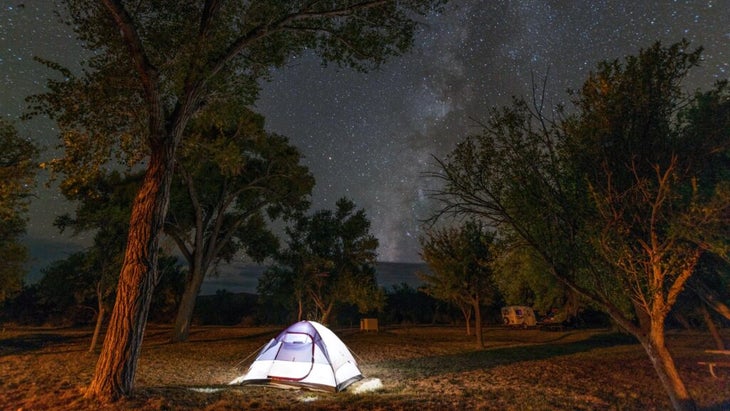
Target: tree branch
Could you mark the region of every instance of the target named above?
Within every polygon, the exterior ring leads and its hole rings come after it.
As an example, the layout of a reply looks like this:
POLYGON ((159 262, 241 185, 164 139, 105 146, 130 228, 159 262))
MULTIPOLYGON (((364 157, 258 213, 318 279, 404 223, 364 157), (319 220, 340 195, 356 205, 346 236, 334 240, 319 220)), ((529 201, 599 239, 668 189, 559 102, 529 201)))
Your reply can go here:
POLYGON ((158 80, 159 74, 157 68, 150 62, 131 16, 129 14, 120 0, 102 0, 102 1, 120 32, 134 65, 135 70, 139 76, 146 102, 149 108, 149 125, 151 133, 149 138, 153 140, 159 138, 164 127, 164 117, 160 97, 158 80))

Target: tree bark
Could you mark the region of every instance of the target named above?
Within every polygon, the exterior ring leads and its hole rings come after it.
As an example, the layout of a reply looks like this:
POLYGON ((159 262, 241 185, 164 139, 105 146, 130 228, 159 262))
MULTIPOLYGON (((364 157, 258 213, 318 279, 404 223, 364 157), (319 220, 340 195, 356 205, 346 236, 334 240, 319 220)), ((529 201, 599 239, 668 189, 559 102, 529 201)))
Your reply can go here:
POLYGON ((322 324, 327 325, 333 309, 333 303, 329 303, 326 308, 321 312, 322 316, 320 320, 322 324))
POLYGON ((475 314, 475 328, 476 342, 479 349, 484 347, 483 335, 482 322, 482 317, 480 303, 480 299, 477 294, 473 302, 473 307, 475 314))
POLYGON ((193 267, 189 277, 178 308, 171 338, 172 342, 182 342, 188 339, 191 324, 197 296, 199 294, 205 275, 201 273, 197 267, 193 267))
POLYGON ((578 316, 580 305, 580 295, 571 288, 566 288, 565 302, 563 306, 563 312, 565 313, 565 317, 564 321, 571 324, 575 323, 578 316))
POLYGON ((692 325, 686 317, 686 316, 681 313, 677 312, 673 313, 673 315, 674 319, 684 328, 688 330, 694 329, 692 325))
POLYGON ((168 205, 174 160, 175 144, 160 144, 153 148, 145 177, 133 205, 126 251, 119 279, 116 299, 102 350, 96 366, 95 373, 86 395, 104 401, 111 401, 132 393, 137 365, 147 321, 148 312, 153 292, 158 280, 157 266, 159 242, 168 205))
POLYGON ((710 307, 725 318, 730 320, 730 308, 721 301, 720 297, 698 278, 693 277, 688 281, 687 285, 710 307))
POLYGON ((106 310, 103 303, 100 303, 96 322, 94 331, 90 345, 89 352, 93 352, 96 348, 98 340, 101 330, 106 314, 106 310))
POLYGON ((467 305, 462 304, 458 304, 462 312, 466 325, 466 334, 467 336, 471 336, 471 307, 467 305))
POLYGON ((93 352, 95 350, 100 333, 104 318, 106 314, 105 306, 104 301, 103 294, 101 290, 101 279, 97 284, 96 289, 98 309, 95 327, 89 349, 89 352, 93 352))
POLYGON ((648 336, 637 336, 651 361, 663 386, 668 394, 673 407, 676 411, 695 411, 697 408, 695 402, 687 390, 679 375, 672 357, 665 344, 663 324, 652 324, 652 330, 648 336))
POLYGON ((725 345, 724 341, 717 328, 705 303, 700 300, 700 309, 701 313, 709 331, 713 338, 717 350, 725 350, 725 345))

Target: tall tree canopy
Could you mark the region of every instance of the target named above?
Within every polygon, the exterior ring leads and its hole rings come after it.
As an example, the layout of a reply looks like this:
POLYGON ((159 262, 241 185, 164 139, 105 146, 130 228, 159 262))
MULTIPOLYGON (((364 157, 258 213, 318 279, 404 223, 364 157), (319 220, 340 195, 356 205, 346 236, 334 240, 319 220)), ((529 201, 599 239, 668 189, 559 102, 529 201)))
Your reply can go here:
POLYGON ((730 218, 730 120, 728 113, 730 94, 724 82, 709 92, 692 95, 682 89, 681 82, 699 61, 700 50, 690 51, 686 41, 666 47, 657 44, 623 60, 601 63, 574 98, 576 112, 557 121, 545 116, 539 102, 531 106, 519 99, 512 107, 493 110, 484 132, 461 143, 434 174, 446 183, 436 196, 444 201, 443 213, 478 215, 489 220, 505 236, 527 244, 539 254, 557 279, 603 308, 615 321, 640 341, 676 409, 694 409, 694 403, 678 373, 664 340, 664 321, 703 253, 712 252, 727 258, 730 218))
POLYGON ((481 307, 494 301, 498 295, 496 289, 493 276, 493 266, 495 259, 494 234, 488 231, 483 223, 476 221, 469 221, 459 228, 434 229, 421 239, 422 250, 421 255, 433 274, 420 273, 421 279, 425 281, 425 291, 434 297, 454 304, 461 309, 466 322, 467 334, 470 334, 471 313, 475 313, 475 334, 478 347, 484 347, 481 307))
POLYGON ((240 106, 229 114, 225 109, 210 111, 193 122, 192 132, 179 151, 172 191, 172 200, 164 232, 173 238, 189 266, 185 288, 174 324, 172 341, 183 341, 187 339, 196 299, 204 279, 222 259, 228 261, 242 250, 252 260, 259 262, 275 253, 278 247, 278 239, 268 228, 267 220, 278 218, 283 213, 287 215, 308 209, 308 198, 315 181, 306 167, 300 165, 301 155, 297 149, 289 144, 285 137, 265 132, 263 128, 263 118, 240 106))
POLYGON ((375 273, 376 250, 379 242, 370 232, 370 223, 362 209, 356 211, 354 202, 343 198, 338 201, 336 210, 320 210, 309 216, 302 216, 286 231, 289 237, 288 246, 277 258, 279 264, 266 272, 258 289, 268 297, 286 294, 296 302, 299 320, 303 319, 305 306, 313 306, 319 321, 327 323, 337 308, 343 304, 357 305, 361 312, 382 308, 384 297, 377 284, 375 273))
POLYGON ((157 280, 156 264, 159 240, 166 216, 176 152, 186 133, 190 120, 211 104, 222 101, 250 104, 255 98, 259 80, 265 78, 270 68, 282 66, 290 56, 308 51, 318 54, 324 61, 367 70, 409 49, 417 23, 412 19, 439 7, 444 0, 288 1, 256 0, 252 1, 198 0, 171 1, 85 0, 60 0, 66 7, 71 26, 90 53, 79 77, 49 61, 50 66, 58 68, 64 78, 49 82, 49 92, 32 99, 34 111, 47 113, 58 122, 66 157, 52 163, 67 176, 62 184, 70 185, 93 175, 115 157, 129 165, 142 161, 147 172, 133 205, 127 246, 115 305, 101 355, 87 396, 108 400, 131 393, 152 291, 157 280))
POLYGON ((35 186, 35 177, 38 166, 35 161, 38 153, 38 148, 30 141, 19 137, 14 126, 5 120, 0 119, 0 183, 0 262, 0 305, 11 294, 20 290, 25 273, 24 264, 27 258, 27 250, 19 241, 21 235, 25 233, 26 224, 25 215, 29 202, 29 198, 35 186))

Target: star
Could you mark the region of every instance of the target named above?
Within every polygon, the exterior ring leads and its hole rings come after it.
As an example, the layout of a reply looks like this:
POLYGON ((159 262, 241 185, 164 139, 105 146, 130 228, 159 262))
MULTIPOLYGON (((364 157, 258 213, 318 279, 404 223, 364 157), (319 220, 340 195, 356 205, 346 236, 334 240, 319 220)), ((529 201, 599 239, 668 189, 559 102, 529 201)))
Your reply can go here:
MULTIPOLYGON (((727 79, 730 68, 730 9, 721 2, 649 1, 503 1, 467 0, 450 2, 443 12, 423 18, 411 52, 392 59, 376 71, 360 73, 331 66, 323 67, 317 57, 308 52, 294 58, 284 67, 272 70, 271 80, 262 84, 261 97, 254 107, 266 117, 268 130, 287 136, 300 148, 317 181, 313 196, 313 209, 334 208, 335 200, 346 195, 367 212, 380 243, 379 256, 380 261, 420 262, 418 237, 435 206, 426 194, 436 184, 422 175, 435 169, 434 157, 443 158, 463 137, 478 130, 475 120, 484 119, 490 107, 508 104, 512 96, 530 96, 534 85, 546 77, 548 103, 556 104, 567 100, 566 89, 577 89, 600 60, 621 59, 656 41, 668 44, 687 38, 693 46, 704 46, 702 66, 693 72, 686 85, 688 90, 710 88, 716 80, 727 79)), ((44 79, 51 74, 32 58, 37 55, 77 69, 82 50, 67 27, 59 23, 54 15, 54 2, 35 2, 24 7, 4 6, 0 15, 0 107, 5 118, 16 118, 24 110, 24 96, 43 91, 44 79)), ((27 239, 35 259, 35 272, 51 258, 62 258, 67 250, 79 247, 84 241, 59 234, 51 224, 56 215, 74 208, 60 199, 57 189, 41 184, 32 206, 27 239), (51 257, 40 244, 56 244, 51 257)), ((20 132, 53 149, 57 136, 52 122, 40 119, 20 125, 20 132)))

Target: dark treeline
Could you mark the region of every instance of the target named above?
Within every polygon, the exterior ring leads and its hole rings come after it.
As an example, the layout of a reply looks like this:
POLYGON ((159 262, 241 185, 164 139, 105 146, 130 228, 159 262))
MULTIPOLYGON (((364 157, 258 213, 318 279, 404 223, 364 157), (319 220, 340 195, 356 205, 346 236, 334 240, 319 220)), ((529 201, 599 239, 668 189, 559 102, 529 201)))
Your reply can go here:
MULTIPOLYGON (((427 325, 463 325, 463 315, 456 306, 439 300, 414 287, 405 283, 383 289, 385 296, 385 304, 381 310, 362 314, 355 305, 344 304, 331 320, 330 325, 347 328, 358 327, 362 318, 377 318, 382 326, 427 325)), ((81 327, 93 326, 96 318, 96 302, 92 300, 77 302, 70 298, 64 298, 58 293, 52 299, 42 283, 24 286, 23 291, 5 303, 0 322, 22 326, 81 327)), ((296 314, 287 307, 273 303, 251 293, 235 293, 222 289, 211 295, 198 295, 192 322, 195 325, 249 326, 266 325, 286 325, 296 320, 296 314)), ((180 285, 168 280, 158 285, 153 298, 149 317, 152 324, 171 324, 175 317, 180 285)), ((601 327, 609 325, 606 316, 592 309, 584 309, 581 314, 571 325, 582 327, 601 327)), ((485 326, 503 324, 500 315, 501 300, 482 308, 485 326)), ((691 313, 681 316, 682 322, 674 321, 674 325, 696 327, 702 325, 700 318, 691 313)))

